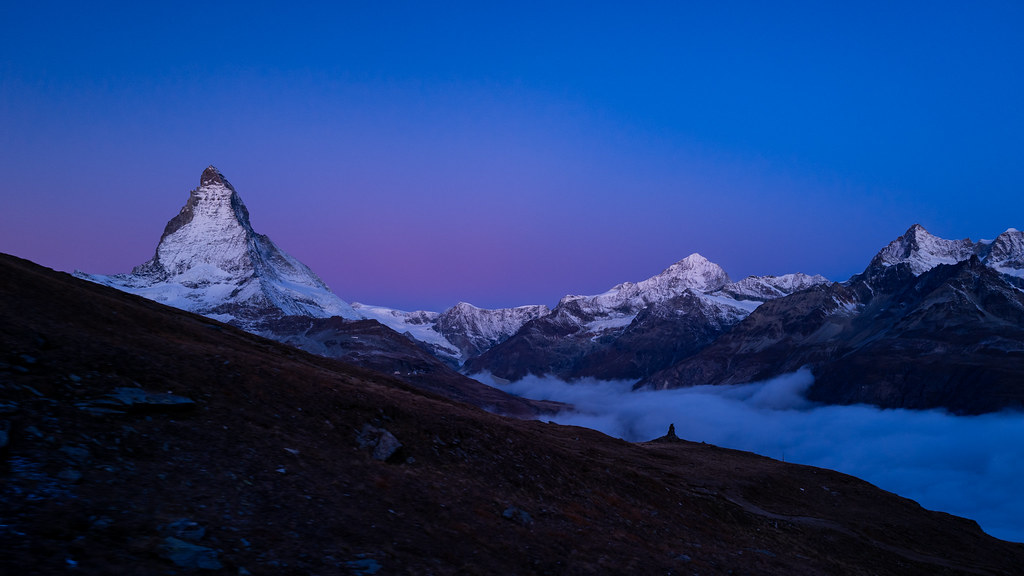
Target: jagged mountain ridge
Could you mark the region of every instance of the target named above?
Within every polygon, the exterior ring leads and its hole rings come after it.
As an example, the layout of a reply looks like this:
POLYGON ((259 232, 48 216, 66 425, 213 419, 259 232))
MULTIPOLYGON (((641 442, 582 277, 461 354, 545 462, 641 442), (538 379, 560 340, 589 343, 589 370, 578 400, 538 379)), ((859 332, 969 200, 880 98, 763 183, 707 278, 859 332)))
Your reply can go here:
POLYGON ((982 240, 975 242, 969 239, 949 240, 932 235, 921 224, 914 224, 902 235, 883 248, 872 260, 867 271, 903 263, 908 265, 915 277, 941 264, 955 264, 969 259, 972 255, 976 256, 986 265, 1005 275, 1024 278, 1024 233, 1014 228, 1009 228, 993 240, 982 240))
POLYGON ((464 358, 475 357, 512 336, 526 323, 537 318, 550 314, 551 310, 547 305, 530 305, 495 310, 483 309, 461 301, 438 316, 434 329, 458 347, 464 358))
POLYGON ((442 312, 420 311, 409 312, 385 307, 354 303, 353 307, 365 318, 377 320, 397 332, 405 334, 419 341, 435 355, 457 367, 462 365, 466 359, 476 356, 511 336, 528 321, 549 314, 551 309, 544 305, 528 305, 511 308, 493 309, 483 309, 463 301, 442 312))
POLYGON ((487 372, 502 379, 517 380, 529 374, 558 376, 562 378, 637 379, 644 377, 698 351, 745 317, 763 301, 828 281, 822 277, 793 274, 784 276, 750 277, 733 284, 720 266, 695 253, 674 264, 659 274, 637 283, 624 282, 604 293, 592 296, 569 295, 563 298, 551 313, 527 323, 512 337, 466 363, 464 370, 469 373, 487 372))
POLYGON ((1019 232, 1012 228, 993 241, 944 241, 916 225, 880 251, 864 271, 842 284, 822 285, 763 305, 737 326, 698 353, 640 382, 638 386, 662 388, 708 384, 729 384, 761 380, 809 366, 817 379, 808 393, 811 399, 827 403, 868 403, 880 406, 920 409, 944 408, 955 413, 973 414, 1024 407, 1024 389, 1019 380, 1024 371, 1024 297, 1014 265, 1024 254, 1019 232))

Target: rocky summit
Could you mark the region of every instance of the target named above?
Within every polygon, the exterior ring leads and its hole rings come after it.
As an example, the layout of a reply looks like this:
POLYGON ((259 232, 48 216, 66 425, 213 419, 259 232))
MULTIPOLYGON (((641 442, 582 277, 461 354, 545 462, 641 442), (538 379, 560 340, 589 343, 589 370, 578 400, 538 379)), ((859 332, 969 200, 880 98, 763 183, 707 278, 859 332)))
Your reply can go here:
POLYGON ((395 377, 304 352, 221 323, 0 254, 0 562, 0 573, 25 575, 280 574, 556 574, 1012 575, 1024 565, 1024 546, 988 537, 971 521, 932 511, 847 475, 681 440, 671 433, 650 443, 632 444, 585 429, 503 417, 420 390, 395 377))

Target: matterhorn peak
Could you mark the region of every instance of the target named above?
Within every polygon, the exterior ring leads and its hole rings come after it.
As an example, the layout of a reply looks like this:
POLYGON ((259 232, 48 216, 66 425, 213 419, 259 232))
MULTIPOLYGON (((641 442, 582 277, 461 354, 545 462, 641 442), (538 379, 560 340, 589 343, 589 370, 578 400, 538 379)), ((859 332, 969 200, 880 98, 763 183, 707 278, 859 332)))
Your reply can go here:
POLYGON ((132 273, 107 277, 85 276, 90 279, 181 308, 247 327, 267 318, 285 315, 318 317, 339 316, 354 318, 359 317, 350 306, 339 298, 306 266, 281 250, 266 236, 256 233, 250 225, 248 211, 234 188, 217 168, 211 165, 203 171, 198 188, 192 190, 186 203, 177 215, 168 222, 152 259, 134 269, 132 273))
POLYGON ((203 172, 200 179, 200 187, 215 186, 221 186, 229 189, 234 192, 234 188, 230 183, 216 167, 210 164, 203 172))

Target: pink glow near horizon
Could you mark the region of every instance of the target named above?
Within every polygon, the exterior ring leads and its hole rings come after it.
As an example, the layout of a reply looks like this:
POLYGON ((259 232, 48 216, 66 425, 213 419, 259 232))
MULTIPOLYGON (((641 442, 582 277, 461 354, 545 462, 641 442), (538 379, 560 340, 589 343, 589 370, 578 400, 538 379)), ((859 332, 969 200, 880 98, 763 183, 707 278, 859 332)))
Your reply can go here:
POLYGON ((57 11, 14 2, 0 20, 4 57, 0 63, 0 250, 60 269, 106 273, 125 272, 151 256, 164 225, 181 208, 204 167, 213 163, 235 184, 251 211, 254 227, 311 267, 344 299, 401 308, 443 309, 461 300, 486 307, 555 302, 566 293, 598 293, 622 281, 640 281, 695 251, 722 265, 732 277, 801 271, 840 280, 863 269, 873 253, 916 222, 943 237, 994 236, 1009 227, 1023 228, 1021 75, 1005 74, 1024 65, 1024 10, 1015 5, 917 10, 902 6, 798 9, 750 3, 741 10, 715 5, 639 9, 546 7, 543 18, 525 6, 512 11, 482 5, 453 12, 411 6, 399 13, 365 5, 285 12, 247 4, 243 20, 230 2, 198 10, 142 4, 114 12, 69 3, 57 11))

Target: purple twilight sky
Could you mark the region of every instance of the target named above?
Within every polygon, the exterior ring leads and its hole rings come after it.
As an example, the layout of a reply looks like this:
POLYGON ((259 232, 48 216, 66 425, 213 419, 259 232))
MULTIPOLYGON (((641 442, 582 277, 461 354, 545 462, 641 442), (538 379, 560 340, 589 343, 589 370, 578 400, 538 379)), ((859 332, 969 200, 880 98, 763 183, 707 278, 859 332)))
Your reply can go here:
POLYGON ((1024 228, 1024 6, 1019 2, 818 2, 510 3, 207 3, 4 2, 0 16, 0 250, 58 269, 121 273, 151 257, 163 226, 181 208, 206 165, 215 164, 231 180, 248 206, 254 227, 311 267, 344 299, 407 309, 443 309, 461 300, 485 307, 555 302, 566 293, 596 294, 622 281, 647 278, 694 251, 720 263, 735 280, 749 274, 818 273, 840 281, 862 270, 874 253, 916 221, 943 237, 992 238, 1008 227, 1024 228))

